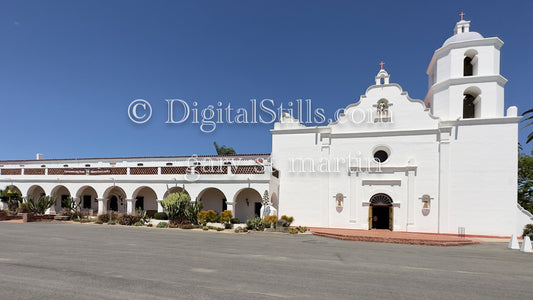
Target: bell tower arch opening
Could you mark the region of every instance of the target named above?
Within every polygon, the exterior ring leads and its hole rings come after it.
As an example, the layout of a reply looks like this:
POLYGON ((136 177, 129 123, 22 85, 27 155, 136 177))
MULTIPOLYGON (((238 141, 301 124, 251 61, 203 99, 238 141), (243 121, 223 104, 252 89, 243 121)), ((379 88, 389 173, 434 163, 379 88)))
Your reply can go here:
POLYGON ((472 118, 481 118, 481 96, 480 98, 481 90, 477 87, 473 86, 466 89, 463 93, 464 96, 463 101, 463 119, 472 118))

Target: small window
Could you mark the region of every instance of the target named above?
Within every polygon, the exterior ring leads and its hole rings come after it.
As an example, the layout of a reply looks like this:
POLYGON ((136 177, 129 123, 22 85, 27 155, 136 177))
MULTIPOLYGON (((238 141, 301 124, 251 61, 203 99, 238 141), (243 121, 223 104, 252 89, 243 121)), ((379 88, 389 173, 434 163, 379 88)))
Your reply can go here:
POLYGON ((143 163, 138 163, 137 166, 143 166, 143 163))
POLYGON ((85 167, 90 167, 91 165, 90 164, 86 164, 85 167))
POLYGON ((41 165, 42 168, 45 168, 47 166, 45 165, 41 165))
POLYGON ((384 162, 388 159, 389 155, 386 151, 382 150, 379 150, 374 153, 374 159, 378 162, 384 162))
POLYGON ((66 164, 64 165, 62 166, 64 167, 68 167, 68 165, 66 164))
POLYGON ((174 164, 169 162, 165 164, 167 165, 165 166, 171 166, 174 164))

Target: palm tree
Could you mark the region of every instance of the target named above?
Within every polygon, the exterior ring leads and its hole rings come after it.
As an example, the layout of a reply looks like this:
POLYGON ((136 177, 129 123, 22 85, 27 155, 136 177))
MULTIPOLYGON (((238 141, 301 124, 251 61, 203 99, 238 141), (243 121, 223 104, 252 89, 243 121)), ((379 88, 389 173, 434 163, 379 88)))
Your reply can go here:
MULTIPOLYGON (((529 120, 533 120, 533 108, 524 112, 522 115, 523 116, 530 114, 527 118, 523 119, 522 122, 529 120)), ((528 135, 526 143, 528 143, 533 140, 533 131, 528 135)), ((533 124, 533 121, 531 121, 522 128, 524 128, 529 126, 533 124)))

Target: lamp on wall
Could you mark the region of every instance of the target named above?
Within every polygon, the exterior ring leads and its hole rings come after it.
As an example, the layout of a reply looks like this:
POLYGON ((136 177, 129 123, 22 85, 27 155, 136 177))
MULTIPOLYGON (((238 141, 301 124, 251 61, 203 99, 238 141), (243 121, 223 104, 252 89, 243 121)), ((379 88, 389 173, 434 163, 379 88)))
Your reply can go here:
POLYGON ((248 198, 245 199, 247 206, 249 206, 249 202, 248 198))

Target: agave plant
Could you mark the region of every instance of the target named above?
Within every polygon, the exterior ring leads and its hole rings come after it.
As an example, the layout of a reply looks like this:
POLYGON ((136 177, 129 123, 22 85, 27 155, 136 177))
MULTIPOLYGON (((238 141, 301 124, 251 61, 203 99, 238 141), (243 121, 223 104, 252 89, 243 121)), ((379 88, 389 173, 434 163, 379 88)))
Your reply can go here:
MULTIPOLYGON (((533 120, 533 108, 526 111, 522 114, 524 116, 529 114, 529 116, 521 121, 524 122, 529 120, 533 120)), ((533 140, 533 131, 528 135, 526 143, 528 143, 533 140)), ((533 121, 531 121, 522 128, 524 128, 529 126, 533 124, 533 121)))
POLYGON ((33 198, 29 197, 26 202, 28 208, 34 213, 43 215, 47 209, 55 205, 56 201, 56 197, 50 196, 46 196, 44 195, 35 200, 33 198))

